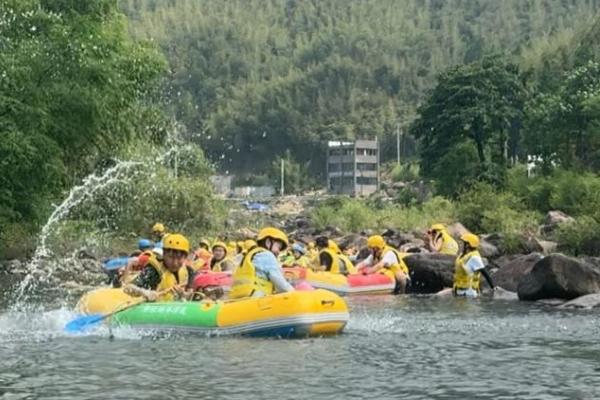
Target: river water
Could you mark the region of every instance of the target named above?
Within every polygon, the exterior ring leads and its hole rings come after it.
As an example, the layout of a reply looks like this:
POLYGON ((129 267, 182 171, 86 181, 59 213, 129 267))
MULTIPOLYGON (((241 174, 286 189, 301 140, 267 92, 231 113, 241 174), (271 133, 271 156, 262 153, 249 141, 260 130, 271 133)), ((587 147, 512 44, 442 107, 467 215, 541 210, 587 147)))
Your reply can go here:
POLYGON ((187 398, 244 399, 397 399, 600 399, 600 326, 597 312, 561 311, 545 306, 514 301, 447 299, 397 296, 350 297, 351 319, 344 333, 338 337, 291 340, 226 337, 209 338, 193 336, 143 337, 134 331, 115 330, 113 340, 105 328, 84 337, 69 337, 62 333, 62 326, 75 315, 67 307, 45 306, 46 310, 11 311, 5 308, 0 312, 0 399, 183 399, 187 398))

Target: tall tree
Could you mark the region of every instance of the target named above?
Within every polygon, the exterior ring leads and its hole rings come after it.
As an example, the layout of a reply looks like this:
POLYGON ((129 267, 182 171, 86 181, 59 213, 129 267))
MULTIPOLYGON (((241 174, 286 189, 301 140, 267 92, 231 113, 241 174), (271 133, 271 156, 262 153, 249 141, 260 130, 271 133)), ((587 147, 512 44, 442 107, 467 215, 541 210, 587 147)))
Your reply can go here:
POLYGON ((460 181, 444 183, 440 189, 447 194, 455 194, 460 188, 460 184, 476 178, 485 178, 500 184, 502 180, 502 174, 508 163, 509 138, 516 140, 526 94, 525 88, 517 66, 507 61, 501 56, 491 56, 474 63, 453 68, 439 75, 437 86, 433 89, 425 102, 418 108, 418 117, 411 127, 411 131, 420 141, 420 151, 423 175, 436 179, 441 170, 447 170, 445 163, 452 161, 456 164, 453 170, 458 174, 467 170, 459 167, 461 162, 472 161, 469 145, 473 147, 477 156, 477 168, 470 168, 469 174, 461 176, 460 181))

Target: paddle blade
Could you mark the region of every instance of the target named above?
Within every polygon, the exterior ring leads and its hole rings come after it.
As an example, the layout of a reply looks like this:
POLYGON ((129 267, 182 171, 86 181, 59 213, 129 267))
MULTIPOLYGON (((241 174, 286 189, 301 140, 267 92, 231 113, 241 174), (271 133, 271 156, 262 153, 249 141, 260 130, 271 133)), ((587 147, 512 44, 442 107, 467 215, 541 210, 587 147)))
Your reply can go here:
POLYGON ((106 261, 103 265, 105 270, 110 271, 119 269, 123 267, 127 266, 129 258, 130 257, 118 257, 120 258, 116 258, 106 261))
POLYGON ((72 334, 82 333, 98 324, 103 320, 105 316, 101 314, 93 314, 79 317, 67 323, 64 328, 65 332, 72 334))

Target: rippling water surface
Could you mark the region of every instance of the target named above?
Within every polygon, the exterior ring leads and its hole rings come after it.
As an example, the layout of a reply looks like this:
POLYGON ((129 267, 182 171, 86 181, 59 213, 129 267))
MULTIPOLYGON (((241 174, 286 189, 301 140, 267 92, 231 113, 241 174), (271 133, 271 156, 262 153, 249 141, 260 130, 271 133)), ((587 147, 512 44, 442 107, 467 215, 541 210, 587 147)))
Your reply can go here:
POLYGON ((192 336, 142 337, 134 331, 116 330, 112 341, 106 329, 84 337, 68 337, 62 333, 62 326, 74 316, 67 308, 45 311, 1 311, 0 316, 0 399, 178 399, 183 398, 268 399, 387 399, 400 398, 423 399, 600 399, 600 326, 597 312, 561 311, 538 305, 509 301, 445 299, 382 296, 350 298, 351 319, 344 334, 337 337, 291 340, 222 337, 212 338, 192 336))

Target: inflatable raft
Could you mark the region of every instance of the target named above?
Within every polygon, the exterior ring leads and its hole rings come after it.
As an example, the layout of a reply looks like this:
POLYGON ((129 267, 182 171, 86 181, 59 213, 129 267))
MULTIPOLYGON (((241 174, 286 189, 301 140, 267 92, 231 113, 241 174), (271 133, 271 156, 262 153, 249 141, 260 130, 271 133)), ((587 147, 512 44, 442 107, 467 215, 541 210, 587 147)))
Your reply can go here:
POLYGON ((310 269, 295 267, 297 268, 284 268, 284 274, 287 279, 293 282, 301 281, 305 281, 315 288, 326 289, 341 295, 358 294, 389 294, 393 293, 395 286, 394 276, 376 273, 367 275, 359 274, 344 275, 321 271, 316 272, 310 269))
POLYGON ((225 292, 229 292, 231 288, 232 282, 232 274, 229 272, 227 272, 198 271, 194 278, 192 287, 194 290, 215 287, 221 287, 225 292))
POLYGON ((146 302, 130 307, 133 302, 139 302, 140 298, 132 298, 119 289, 102 288, 91 292, 83 296, 78 305, 79 311, 88 314, 108 314, 120 309, 127 308, 105 319, 110 326, 122 326, 159 331, 189 332, 210 335, 237 335, 291 337, 299 337, 333 335, 341 332, 347 323, 349 316, 347 306, 343 299, 335 294, 324 290, 298 291, 273 295, 260 298, 249 298, 214 302, 210 301, 194 302, 146 302))

